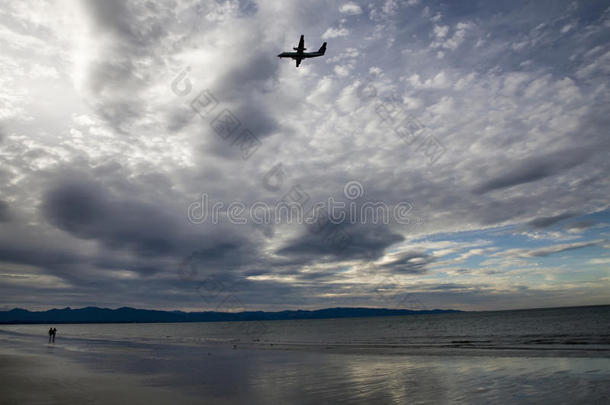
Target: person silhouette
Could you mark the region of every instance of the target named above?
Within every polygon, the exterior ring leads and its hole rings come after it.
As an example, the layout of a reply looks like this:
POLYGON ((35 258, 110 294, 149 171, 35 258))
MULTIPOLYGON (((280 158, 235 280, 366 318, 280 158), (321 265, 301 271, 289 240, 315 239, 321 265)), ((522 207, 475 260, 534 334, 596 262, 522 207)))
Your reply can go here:
POLYGON ((48 333, 49 335, 49 343, 51 343, 53 334, 53 328, 50 328, 48 333))
POLYGON ((55 343, 55 339, 57 330, 58 329, 54 328, 52 330, 52 342, 55 343))

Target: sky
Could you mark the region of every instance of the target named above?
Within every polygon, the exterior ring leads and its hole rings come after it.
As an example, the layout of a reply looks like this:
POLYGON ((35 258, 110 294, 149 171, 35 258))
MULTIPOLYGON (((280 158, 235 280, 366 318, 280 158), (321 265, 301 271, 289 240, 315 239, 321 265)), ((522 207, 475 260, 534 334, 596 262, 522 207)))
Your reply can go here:
POLYGON ((355 306, 419 309, 488 310, 610 304, 610 92, 610 8, 605 1, 319 1, 41 1, 3 1, 0 18, 0 309, 100 306, 199 311, 279 310, 355 306), (276 54, 295 48, 302 33, 308 53, 328 42, 325 56, 303 61, 300 67, 276 54))

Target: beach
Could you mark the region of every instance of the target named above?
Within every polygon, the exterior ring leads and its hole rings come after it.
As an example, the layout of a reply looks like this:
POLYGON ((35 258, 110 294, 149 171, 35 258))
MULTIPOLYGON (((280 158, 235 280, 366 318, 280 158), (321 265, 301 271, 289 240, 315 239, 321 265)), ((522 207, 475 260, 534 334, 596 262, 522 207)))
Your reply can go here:
MULTIPOLYGON (((238 332, 253 329, 251 324, 238 322, 211 324, 59 325, 56 344, 49 344, 45 335, 46 325, 0 326, 0 382, 4 388, 0 394, 0 403, 13 404, 129 403, 164 404, 208 403, 213 404, 348 404, 454 404, 527 403, 542 404, 607 403, 610 397, 610 353, 603 321, 594 335, 574 332, 574 336, 538 334, 525 330, 522 335, 498 338, 470 335, 447 345, 444 337, 428 337, 431 344, 425 345, 413 338, 415 345, 399 344, 389 337, 392 331, 420 322, 445 324, 459 320, 462 324, 471 318, 469 331, 480 329, 482 317, 460 315, 423 318, 322 320, 269 322, 264 336, 250 339, 238 332), (371 339, 346 342, 343 337, 372 326, 381 338, 371 344, 371 339), (384 331, 379 326, 389 321, 395 326, 384 331), (334 324, 335 329, 324 335, 319 330, 327 329, 334 324), (312 331, 308 339, 305 330, 312 331), (239 338, 221 339, 233 335, 239 338)), ((529 313, 526 318, 551 316, 529 313)), ((498 315, 510 323, 507 313, 498 315)), ((522 313, 513 316, 525 320, 522 313)))
POLYGON ((0 357, 0 404, 184 404, 199 403, 222 404, 255 404, 278 403, 296 404, 331 403, 429 404, 448 403, 480 404, 517 402, 566 404, 581 403, 606 403, 609 397, 610 359, 523 358, 408 356, 403 357, 354 354, 332 354, 295 351, 259 351, 210 348, 210 354, 199 351, 177 355, 176 350, 156 348, 145 354, 145 350, 119 358, 114 354, 104 358, 102 354, 81 356, 67 355, 60 349, 48 354, 2 350, 0 357))
POLYGON ((3 349, 0 353, 0 404, 62 404, 66 405, 77 404, 169 404, 174 403, 195 404, 194 400, 183 397, 177 392, 161 387, 148 386, 141 378, 125 373, 97 372, 75 361, 68 360, 66 357, 53 354, 38 354, 3 349))

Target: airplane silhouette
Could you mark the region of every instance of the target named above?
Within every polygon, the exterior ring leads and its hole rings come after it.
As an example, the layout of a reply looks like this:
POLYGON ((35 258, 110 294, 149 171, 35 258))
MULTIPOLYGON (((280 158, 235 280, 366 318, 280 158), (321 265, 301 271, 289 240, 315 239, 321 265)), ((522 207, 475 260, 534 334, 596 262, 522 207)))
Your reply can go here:
POLYGON ((282 52, 277 56, 281 58, 286 57, 296 60, 296 67, 299 67, 302 59, 323 56, 325 53, 327 43, 325 41, 317 52, 304 52, 307 48, 304 47, 304 35, 301 35, 298 47, 292 47, 297 52, 282 52))

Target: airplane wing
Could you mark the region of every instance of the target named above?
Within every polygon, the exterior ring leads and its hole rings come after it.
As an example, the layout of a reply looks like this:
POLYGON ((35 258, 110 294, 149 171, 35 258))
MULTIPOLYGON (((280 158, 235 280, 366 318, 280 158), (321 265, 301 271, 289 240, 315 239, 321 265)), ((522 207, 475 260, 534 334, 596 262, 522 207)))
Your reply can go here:
POLYGON ((293 47, 293 50, 296 50, 298 54, 299 53, 303 53, 304 49, 305 51, 306 49, 304 46, 304 35, 301 35, 300 38, 298 47, 293 47))

